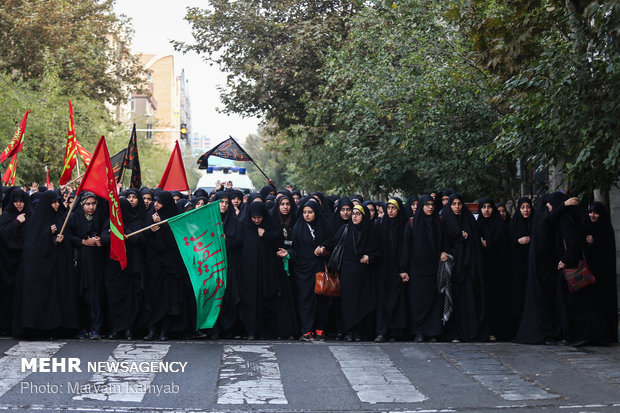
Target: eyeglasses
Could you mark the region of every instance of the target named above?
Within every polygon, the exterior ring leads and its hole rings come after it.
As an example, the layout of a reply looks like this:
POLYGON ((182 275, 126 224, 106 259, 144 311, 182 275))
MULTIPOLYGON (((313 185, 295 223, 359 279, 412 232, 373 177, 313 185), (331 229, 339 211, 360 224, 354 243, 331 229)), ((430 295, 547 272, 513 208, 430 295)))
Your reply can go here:
POLYGON ((425 203, 425 206, 434 206, 434 203, 432 202, 429 202, 425 203))

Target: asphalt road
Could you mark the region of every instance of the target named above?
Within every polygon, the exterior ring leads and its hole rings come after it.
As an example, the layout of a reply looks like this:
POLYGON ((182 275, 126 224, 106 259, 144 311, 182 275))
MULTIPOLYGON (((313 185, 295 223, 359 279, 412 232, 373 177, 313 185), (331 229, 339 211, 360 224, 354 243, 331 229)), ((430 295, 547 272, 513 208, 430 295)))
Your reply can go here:
POLYGON ((116 412, 279 411, 486 412, 620 412, 620 346, 579 348, 563 346, 528 346, 505 343, 468 344, 464 343, 346 343, 334 341, 310 343, 279 341, 171 341, 167 342, 81 341, 20 342, 13 340, 0 340, 0 411, 116 412))

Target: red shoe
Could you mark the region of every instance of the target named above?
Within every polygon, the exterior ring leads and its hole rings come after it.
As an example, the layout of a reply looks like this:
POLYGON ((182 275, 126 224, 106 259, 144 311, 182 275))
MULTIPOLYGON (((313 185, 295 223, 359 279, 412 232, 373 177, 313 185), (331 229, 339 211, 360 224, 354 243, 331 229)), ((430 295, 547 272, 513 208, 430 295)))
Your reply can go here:
POLYGON ((318 341, 324 341, 325 339, 323 330, 316 330, 315 333, 315 339, 318 341))
POLYGON ((310 331, 304 334, 300 337, 300 341, 304 341, 309 342, 314 341, 314 336, 312 332, 310 331))

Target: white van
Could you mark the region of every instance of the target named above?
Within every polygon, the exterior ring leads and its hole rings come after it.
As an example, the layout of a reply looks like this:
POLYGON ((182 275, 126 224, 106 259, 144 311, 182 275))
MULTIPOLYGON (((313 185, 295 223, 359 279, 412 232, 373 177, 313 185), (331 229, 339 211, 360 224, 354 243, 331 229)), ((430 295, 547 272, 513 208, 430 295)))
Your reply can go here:
POLYGON ((213 156, 209 158, 209 165, 207 169, 201 170, 203 174, 198 181, 196 189, 202 188, 209 193, 215 188, 218 181, 224 184, 229 181, 232 181, 232 188, 239 189, 245 194, 249 194, 255 191, 254 187, 250 178, 246 173, 246 168, 235 166, 233 161, 213 156))

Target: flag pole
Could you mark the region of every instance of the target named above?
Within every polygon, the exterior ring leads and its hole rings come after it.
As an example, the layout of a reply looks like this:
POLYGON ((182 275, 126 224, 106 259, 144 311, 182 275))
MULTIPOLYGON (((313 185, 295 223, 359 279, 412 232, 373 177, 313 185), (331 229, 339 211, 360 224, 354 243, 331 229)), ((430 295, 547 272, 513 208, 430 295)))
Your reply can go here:
POLYGON ((61 229, 58 235, 62 235, 67 224, 71 214, 75 206, 75 205, 78 201, 78 195, 77 193, 72 203, 68 212, 67 213, 65 220, 61 229))
POLYGON ((65 185, 68 185, 73 183, 84 177, 85 173, 80 175, 79 176, 72 180, 66 183, 68 184, 65 185))
MULTIPOLYGON (((257 164, 253 159, 248 153, 244 151, 244 152, 248 157, 250 160, 263 175, 266 178, 268 182, 273 182, 257 164)), ((236 141, 233 137, 229 135, 230 139, 231 139, 242 149, 240 145, 236 141)), ((277 190, 277 189, 274 184, 270 183, 273 187, 277 190)))
POLYGON ((139 230, 133 232, 129 234, 125 234, 125 238, 128 238, 132 236, 136 235, 154 227, 167 223, 169 220, 170 219, 166 219, 161 221, 150 225, 139 230))

